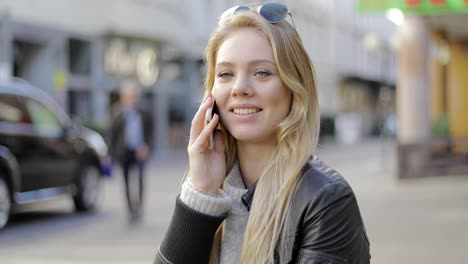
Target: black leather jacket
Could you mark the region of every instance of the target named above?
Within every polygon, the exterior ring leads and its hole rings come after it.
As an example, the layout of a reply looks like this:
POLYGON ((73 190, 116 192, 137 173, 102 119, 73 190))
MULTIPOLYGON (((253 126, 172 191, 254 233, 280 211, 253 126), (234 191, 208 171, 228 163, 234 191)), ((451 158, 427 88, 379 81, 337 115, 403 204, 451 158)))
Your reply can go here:
MULTIPOLYGON (((343 177, 323 163, 317 157, 312 157, 304 167, 303 172, 296 186, 288 213, 292 224, 287 231, 287 242, 278 241, 277 244, 285 243, 287 249, 285 253, 278 253, 276 257, 278 263, 314 263, 318 264, 327 263, 335 264, 348 263, 370 263, 370 246, 355 196, 351 188, 343 177)), ((176 208, 169 228, 158 252, 154 263, 208 263, 210 253, 215 232, 226 216, 216 217, 207 215, 194 211, 177 199, 176 208)))

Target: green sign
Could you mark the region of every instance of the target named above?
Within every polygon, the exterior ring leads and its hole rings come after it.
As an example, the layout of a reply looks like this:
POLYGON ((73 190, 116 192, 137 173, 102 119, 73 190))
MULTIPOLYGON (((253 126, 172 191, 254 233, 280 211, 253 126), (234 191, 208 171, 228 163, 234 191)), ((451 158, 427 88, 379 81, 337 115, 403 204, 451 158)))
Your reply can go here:
POLYGON ((359 10, 364 12, 371 11, 384 11, 391 7, 391 0, 359 0, 358 3, 358 8, 359 10))
POLYGON ((433 15, 444 13, 468 13, 468 0, 358 0, 358 9, 362 12, 379 12, 384 11, 391 8, 396 8, 400 9, 404 13, 412 14, 433 15))

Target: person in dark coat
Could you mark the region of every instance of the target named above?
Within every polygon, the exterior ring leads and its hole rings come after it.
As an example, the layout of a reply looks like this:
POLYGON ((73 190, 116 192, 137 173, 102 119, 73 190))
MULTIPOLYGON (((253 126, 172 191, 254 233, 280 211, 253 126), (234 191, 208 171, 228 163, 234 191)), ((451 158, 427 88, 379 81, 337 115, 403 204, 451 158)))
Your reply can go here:
POLYGON ((356 197, 351 187, 339 173, 326 165, 315 154, 319 131, 319 110, 315 77, 312 63, 294 26, 287 21, 289 12, 285 5, 277 3, 267 3, 230 8, 220 16, 217 27, 209 39, 205 54, 207 66, 205 85, 206 94, 192 122, 188 147, 189 172, 182 186, 169 227, 156 255, 154 263, 219 263, 224 264, 319 263, 359 263, 366 264, 370 262, 370 246, 356 197), (213 133, 214 145, 210 144, 213 133))
POLYGON ((150 154, 150 150, 152 145, 153 131, 153 123, 150 114, 139 101, 140 90, 136 83, 129 81, 122 83, 119 93, 120 97, 120 103, 114 111, 110 134, 110 152, 113 158, 122 166, 125 185, 125 190, 129 215, 132 222, 139 220, 142 214, 144 183, 144 165, 150 154), (131 172, 136 169, 137 170, 138 186, 136 190, 130 182, 133 178, 131 172))

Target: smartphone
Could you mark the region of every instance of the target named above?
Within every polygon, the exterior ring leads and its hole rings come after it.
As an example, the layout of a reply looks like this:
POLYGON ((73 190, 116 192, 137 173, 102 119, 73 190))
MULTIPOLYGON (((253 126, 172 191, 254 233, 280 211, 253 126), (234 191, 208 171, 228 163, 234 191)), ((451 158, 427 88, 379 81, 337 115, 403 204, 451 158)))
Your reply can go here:
MULTIPOLYGON (((206 125, 211 121, 215 113, 216 114, 219 116, 218 107, 217 108, 216 102, 214 102, 212 108, 208 109, 206 113, 205 119, 206 121, 206 125)), ((209 148, 213 148, 214 146, 214 141, 215 131, 212 131, 214 132, 210 135, 209 142, 209 148)))

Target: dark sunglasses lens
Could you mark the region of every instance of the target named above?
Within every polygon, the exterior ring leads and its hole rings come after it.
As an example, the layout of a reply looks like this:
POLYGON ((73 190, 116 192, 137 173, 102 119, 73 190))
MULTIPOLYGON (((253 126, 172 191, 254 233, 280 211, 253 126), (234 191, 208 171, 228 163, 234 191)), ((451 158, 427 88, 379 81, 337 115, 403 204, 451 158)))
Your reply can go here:
POLYGON ((285 19, 288 13, 288 10, 286 6, 280 3, 267 3, 262 5, 258 11, 259 14, 266 20, 272 23, 276 23, 280 22, 285 19))

